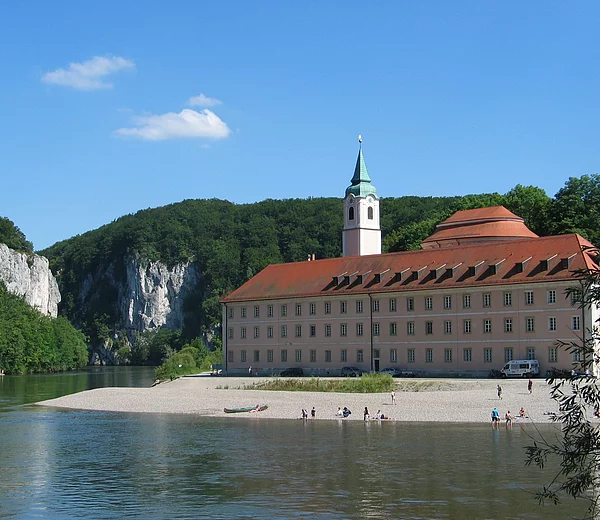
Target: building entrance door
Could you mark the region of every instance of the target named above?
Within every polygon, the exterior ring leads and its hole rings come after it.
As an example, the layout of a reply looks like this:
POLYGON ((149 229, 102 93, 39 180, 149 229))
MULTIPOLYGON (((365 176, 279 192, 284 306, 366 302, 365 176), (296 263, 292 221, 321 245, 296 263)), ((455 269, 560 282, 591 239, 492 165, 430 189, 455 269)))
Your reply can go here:
POLYGON ((380 354, 380 350, 378 349, 374 349, 373 352, 373 364, 372 369, 376 372, 378 372, 380 368, 380 359, 379 361, 380 354))

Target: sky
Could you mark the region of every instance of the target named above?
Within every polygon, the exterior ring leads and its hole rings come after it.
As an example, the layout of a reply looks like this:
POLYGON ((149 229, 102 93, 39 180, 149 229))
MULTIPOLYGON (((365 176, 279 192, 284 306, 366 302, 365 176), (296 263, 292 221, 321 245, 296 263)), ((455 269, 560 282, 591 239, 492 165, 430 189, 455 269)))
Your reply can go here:
POLYGON ((240 204, 275 198, 342 197, 354 171, 360 133, 368 171, 380 197, 460 195, 489 192, 505 193, 518 184, 539 186, 553 197, 569 178, 600 172, 600 3, 596 1, 426 1, 218 1, 33 1, 3 0, 0 11, 0 216, 10 218, 39 250, 142 209, 162 206, 188 199, 224 199, 240 204))

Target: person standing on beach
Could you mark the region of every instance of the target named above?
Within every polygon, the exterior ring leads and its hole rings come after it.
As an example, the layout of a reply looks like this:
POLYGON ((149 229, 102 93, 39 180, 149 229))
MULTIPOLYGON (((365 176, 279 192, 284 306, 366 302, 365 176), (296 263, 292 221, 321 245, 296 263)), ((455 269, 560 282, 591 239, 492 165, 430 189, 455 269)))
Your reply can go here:
POLYGON ((533 383, 531 379, 529 379, 528 386, 528 390, 529 394, 532 394, 532 391, 533 383))
POLYGON ((497 386, 497 394, 499 399, 502 399, 502 388, 499 383, 497 386))
POLYGON ((368 409, 369 408, 365 407, 364 412, 364 421, 369 421, 370 418, 368 409))
POLYGON ((316 411, 314 405, 311 411, 311 418, 314 419, 316 418, 316 411))
POLYGON ((395 406, 396 402, 395 390, 392 390, 391 393, 391 400, 393 406, 394 404, 395 406))
POLYGON ((493 427, 497 427, 499 423, 499 412, 496 407, 492 410, 491 414, 491 418, 492 424, 493 427))
POLYGON ((252 366, 250 366, 248 372, 250 377, 252 377, 253 373, 252 370, 252 366))

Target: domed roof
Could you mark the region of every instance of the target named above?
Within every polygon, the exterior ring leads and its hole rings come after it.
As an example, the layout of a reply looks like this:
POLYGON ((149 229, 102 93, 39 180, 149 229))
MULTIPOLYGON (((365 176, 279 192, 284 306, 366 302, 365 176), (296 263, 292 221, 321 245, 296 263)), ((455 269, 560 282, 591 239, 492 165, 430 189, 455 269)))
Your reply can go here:
POLYGON ((436 226, 436 231, 420 244, 423 249, 452 246, 469 243, 479 243, 502 240, 524 239, 537 238, 538 236, 525 226, 524 219, 511 212, 501 205, 492 207, 458 211, 441 223, 436 226))

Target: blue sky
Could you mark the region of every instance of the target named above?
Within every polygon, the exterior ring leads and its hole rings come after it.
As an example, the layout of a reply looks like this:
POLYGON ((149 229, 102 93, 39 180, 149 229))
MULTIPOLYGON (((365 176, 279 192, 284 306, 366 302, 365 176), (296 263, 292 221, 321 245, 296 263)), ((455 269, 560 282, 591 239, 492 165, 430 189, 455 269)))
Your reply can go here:
POLYGON ((432 196, 508 191, 517 184, 541 186, 552 197, 570 177, 599 172, 600 2, 433 2, 283 2, 132 2, 0 1, 0 214, 14 221, 38 249, 98 227, 128 213, 189 199, 220 198, 243 204, 270 198, 342 197, 352 175, 358 149, 357 136, 362 133, 367 167, 380 196, 432 196))

